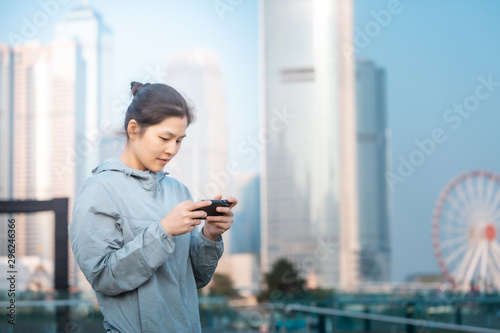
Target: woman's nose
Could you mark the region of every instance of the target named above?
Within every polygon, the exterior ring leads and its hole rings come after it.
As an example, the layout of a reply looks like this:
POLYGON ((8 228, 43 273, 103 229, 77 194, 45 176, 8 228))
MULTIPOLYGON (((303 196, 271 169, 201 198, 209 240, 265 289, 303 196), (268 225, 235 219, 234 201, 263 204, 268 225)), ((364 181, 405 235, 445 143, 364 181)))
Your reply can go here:
POLYGON ((165 148, 165 153, 172 154, 174 154, 176 151, 176 144, 175 140, 170 140, 167 144, 165 148))

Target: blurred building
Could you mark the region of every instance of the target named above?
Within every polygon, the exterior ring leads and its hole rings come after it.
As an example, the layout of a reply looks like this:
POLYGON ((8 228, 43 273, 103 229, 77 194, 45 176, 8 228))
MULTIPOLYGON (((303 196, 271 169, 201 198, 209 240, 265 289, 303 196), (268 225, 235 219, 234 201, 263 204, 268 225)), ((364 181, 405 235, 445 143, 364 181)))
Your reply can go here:
MULTIPOLYGON (((50 169, 50 137, 50 107, 48 95, 49 78, 47 74, 49 58, 48 50, 42 47, 39 42, 33 41, 13 47, 13 68, 12 72, 13 94, 12 104, 13 112, 13 130, 12 139, 9 143, 12 150, 12 171, 11 176, 13 180, 11 198, 19 200, 32 199, 45 199, 50 198, 50 175, 42 173, 50 169)), ((43 255, 44 246, 48 254, 53 248, 50 243, 50 238, 44 243, 42 228, 50 229, 50 215, 43 213, 23 214, 14 216, 16 220, 16 253, 21 256, 43 255)))
MULTIPOLYGON (((12 169, 12 159, 13 149, 12 145, 13 125, 12 98, 12 70, 13 52, 10 46, 5 44, 0 44, 0 200, 6 200, 12 197, 13 186, 12 169)), ((7 223, 0 223, 0 244, 7 244, 7 223)), ((0 248, 0 256, 5 256, 8 254, 6 245, 0 248)), ((9 217, 7 215, 1 215, 2 220, 6 222, 9 217)))
MULTIPOLYGON (((6 194, 2 199, 25 200, 29 199, 46 200, 55 197, 74 197, 75 171, 68 163, 68 153, 75 145, 75 131, 76 103, 73 97, 77 94, 75 82, 78 70, 78 49, 74 41, 54 42, 44 48, 39 42, 33 41, 13 47, 12 55, 13 63, 11 74, 12 99, 11 130, 0 150, 1 156, 9 156, 7 167, 11 169, 9 175, 11 179, 10 194, 6 194)), ((45 259, 54 257, 54 216, 51 211, 29 214, 13 214, 16 221, 16 253, 20 256, 38 256, 45 259)))
MULTIPOLYGON (((324 288, 339 288, 345 291, 357 285, 358 242, 357 193, 354 61, 351 54, 342 53, 340 45, 353 43, 352 1, 300 0, 271 0, 262 2, 261 38, 263 43, 262 99, 263 107, 262 124, 258 139, 259 149, 265 147, 262 162, 261 198, 262 218, 262 268, 265 273, 280 258, 290 259, 305 276, 314 276, 314 284, 324 288)), ((252 151, 249 145, 243 153, 252 151)))
POLYGON ((256 296, 261 287, 260 254, 260 194, 259 177, 257 172, 241 172, 233 176, 231 186, 231 196, 235 197, 239 200, 239 204, 233 209, 234 213, 234 222, 229 232, 230 242, 231 246, 229 251, 226 251, 221 261, 222 264, 216 272, 229 275, 240 295, 244 297, 249 297, 256 296))
MULTIPOLYGON (((103 109, 110 109, 110 30, 102 23, 102 18, 86 5, 68 12, 64 20, 56 25, 56 37, 49 45, 43 46, 37 41, 26 42, 11 49, 7 46, 0 46, 0 86, 2 127, 10 127, 2 135, 0 150, 2 175, 12 176, 10 180, 3 182, 0 191, 1 198, 15 200, 34 199, 41 200, 59 197, 70 197, 70 205, 79 187, 98 163, 100 141, 102 134, 99 123, 104 116, 103 109)), ((45 260, 54 258, 54 216, 51 211, 32 214, 14 214, 16 221, 16 252, 18 256, 35 256, 45 260)), ((70 255, 70 285, 74 284, 74 274, 77 270, 70 255)))
MULTIPOLYGON (((111 47, 112 35, 110 28, 106 26, 102 17, 85 2, 82 6, 76 7, 67 13, 63 20, 55 26, 55 40, 53 44, 55 54, 54 59, 60 63, 53 74, 53 80, 52 85, 54 90, 53 101, 54 124, 58 121, 60 126, 53 136, 58 138, 54 140, 53 151, 53 177, 59 179, 54 182, 53 192, 55 196, 69 196, 72 200, 80 187, 91 174, 91 170, 95 168, 100 162, 101 144, 108 142, 102 140, 107 131, 101 128, 101 123, 110 123, 112 118, 111 111, 111 79, 112 51, 111 47), (67 181, 60 181, 67 177, 71 178, 67 181), (62 139, 67 138, 68 142, 62 139)), ((70 285, 77 285, 81 288, 89 289, 90 287, 75 263, 73 256, 70 256, 70 285)))
POLYGON ((207 50, 197 49, 172 55, 168 61, 166 73, 166 84, 170 85, 180 92, 196 110, 196 121, 187 128, 187 137, 183 140, 182 147, 179 153, 168 165, 166 169, 171 172, 171 176, 179 180, 189 188, 195 201, 212 197, 218 194, 227 196, 227 188, 230 182, 231 170, 227 169, 228 153, 227 116, 223 83, 218 56, 215 52, 207 50))
MULTIPOLYGON (((196 120, 188 128, 186 133, 187 137, 183 140, 182 147, 177 156, 165 167, 172 177, 180 181, 188 187, 194 200, 210 199, 219 194, 226 198, 229 194, 228 189, 233 174, 228 168, 228 151, 229 145, 227 131, 227 116, 223 82, 218 55, 213 51, 201 49, 189 50, 171 55, 167 61, 166 78, 166 84, 170 85, 181 93, 195 110, 196 120)), ((217 273, 227 274, 234 278, 230 273, 234 271, 231 258, 225 254, 218 264, 217 273)), ((231 238, 232 229, 223 235, 224 243, 224 250, 226 254, 231 253, 231 238)))
POLYGON ((259 256, 255 253, 249 253, 227 254, 225 253, 219 262, 216 272, 218 274, 228 275, 233 283, 233 287, 237 290, 240 296, 247 298, 252 298, 256 296, 260 290, 261 284, 261 272, 259 262, 259 256))
POLYGON ((71 159, 75 161, 77 179, 75 185, 77 189, 91 175, 91 171, 100 163, 100 146, 103 135, 101 124, 111 122, 113 118, 111 104, 112 32, 106 25, 102 17, 85 2, 82 6, 76 7, 66 14, 65 18, 55 26, 55 39, 74 41, 78 46, 83 65, 79 69, 83 79, 76 82, 77 86, 77 91, 82 93, 81 98, 77 99, 76 140, 77 144, 73 149, 71 159))
POLYGON ((13 130, 12 97, 12 75, 13 65, 12 67, 13 55, 12 50, 10 46, 6 44, 0 44, 0 155, 0 199, 4 200, 11 197, 12 193, 12 186, 13 180, 11 176, 12 172, 12 148, 11 144, 12 140, 13 130))
MULTIPOLYGON (((255 255, 260 254, 260 194, 259 177, 256 172, 243 172, 233 176, 231 196, 236 197, 240 203, 234 209, 234 222, 230 230, 231 234, 231 254, 238 254, 251 253, 255 255)), ((233 276, 233 281, 237 278, 233 276)))
POLYGON ((384 70, 375 66, 374 62, 367 60, 357 60, 356 65, 356 87, 358 170, 359 222, 359 241, 360 249, 359 264, 359 275, 360 282, 390 281, 390 252, 388 191, 385 176, 388 169, 388 149, 385 92, 386 87, 384 70))
POLYGON ((82 101, 84 94, 82 82, 86 79, 84 73, 85 64, 81 56, 80 48, 74 39, 57 39, 50 45, 52 66, 50 75, 51 81, 51 88, 52 136, 51 152, 52 178, 52 196, 57 197, 68 197, 73 198, 77 189, 77 178, 81 169, 79 166, 78 145, 82 143, 77 140, 77 131, 82 129, 85 110, 82 101))

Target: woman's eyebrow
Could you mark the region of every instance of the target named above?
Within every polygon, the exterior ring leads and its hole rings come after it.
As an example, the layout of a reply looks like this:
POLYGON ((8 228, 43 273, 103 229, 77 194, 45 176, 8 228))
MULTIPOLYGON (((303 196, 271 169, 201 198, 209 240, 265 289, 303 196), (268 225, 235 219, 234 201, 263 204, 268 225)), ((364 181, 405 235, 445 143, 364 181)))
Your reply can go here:
MULTIPOLYGON (((172 137, 173 137, 177 136, 173 133, 167 130, 162 130, 161 133, 164 134, 168 135, 172 137)), ((179 138, 183 138, 186 137, 186 134, 185 134, 181 136, 179 136, 179 138)))

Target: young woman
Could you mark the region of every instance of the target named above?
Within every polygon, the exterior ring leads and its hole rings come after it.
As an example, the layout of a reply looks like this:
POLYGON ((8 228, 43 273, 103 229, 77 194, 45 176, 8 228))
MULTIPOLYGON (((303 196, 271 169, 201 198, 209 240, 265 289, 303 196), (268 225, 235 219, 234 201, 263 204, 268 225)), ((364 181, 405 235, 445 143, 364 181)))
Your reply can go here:
POLYGON ((104 326, 107 332, 201 332, 198 308, 197 290, 209 282, 223 253, 222 234, 231 227, 233 214, 231 208, 238 203, 235 198, 228 198, 232 206, 216 208, 223 216, 206 216, 205 212, 194 209, 210 205, 211 201, 193 202, 189 191, 183 184, 168 176, 161 170, 178 153, 188 125, 193 121, 193 114, 183 97, 172 87, 162 84, 142 84, 132 81, 131 88, 134 97, 126 113, 124 128, 127 135, 127 142, 120 159, 109 159, 93 170, 93 176, 89 178, 75 200, 72 219, 69 229, 72 249, 77 262, 96 293, 100 309, 104 316, 104 326), (197 231, 201 218, 206 221, 202 231, 197 231))

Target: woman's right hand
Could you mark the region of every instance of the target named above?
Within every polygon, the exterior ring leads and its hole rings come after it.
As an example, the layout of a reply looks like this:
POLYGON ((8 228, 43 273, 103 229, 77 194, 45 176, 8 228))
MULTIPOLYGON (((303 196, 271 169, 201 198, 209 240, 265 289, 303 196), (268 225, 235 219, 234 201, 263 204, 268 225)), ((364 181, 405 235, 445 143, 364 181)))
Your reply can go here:
POLYGON ((203 211, 193 211, 196 209, 211 205, 211 201, 200 201, 194 203, 188 200, 175 205, 165 217, 160 222, 167 233, 173 236, 181 235, 192 231, 201 223, 201 219, 206 218, 207 213, 203 211))

